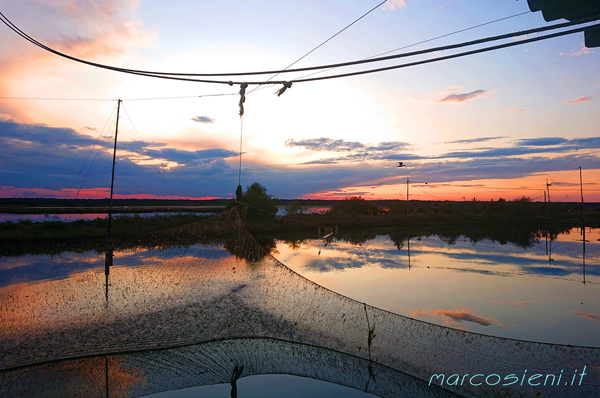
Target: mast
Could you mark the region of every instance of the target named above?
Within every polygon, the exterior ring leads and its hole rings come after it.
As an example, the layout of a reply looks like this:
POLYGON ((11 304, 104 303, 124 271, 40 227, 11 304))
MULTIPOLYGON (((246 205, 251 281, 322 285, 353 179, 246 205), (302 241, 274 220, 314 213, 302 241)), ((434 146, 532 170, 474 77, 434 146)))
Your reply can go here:
POLYGON ((113 205, 114 178, 115 170, 118 131, 119 117, 120 107, 121 101, 119 98, 117 105, 117 113, 115 133, 113 155, 112 168, 111 183, 110 194, 107 235, 106 244, 105 271, 106 279, 107 277, 106 289, 108 289, 108 280, 109 268, 112 264, 113 254, 111 238, 112 211, 113 205))

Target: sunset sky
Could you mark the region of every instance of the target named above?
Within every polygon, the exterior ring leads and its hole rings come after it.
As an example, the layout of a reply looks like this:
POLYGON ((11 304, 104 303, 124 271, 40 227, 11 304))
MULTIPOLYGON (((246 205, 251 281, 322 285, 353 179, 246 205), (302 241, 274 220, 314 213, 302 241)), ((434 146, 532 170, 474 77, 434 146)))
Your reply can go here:
MULTIPOLYGON (((269 193, 281 198, 342 198, 357 194, 369 199, 405 198, 408 177, 411 200, 515 199, 524 195, 543 202, 547 179, 552 201, 580 201, 579 166, 583 171, 585 201, 600 201, 600 48, 587 49, 580 33, 464 57, 371 74, 294 84, 279 97, 275 94, 283 85, 251 86, 246 90, 243 123, 239 115, 239 85, 173 81, 125 74, 78 63, 41 50, 0 23, 0 197, 96 198, 108 196, 117 99, 122 99, 115 186, 116 197, 185 198, 230 198, 238 185, 240 134, 243 130, 242 187, 257 181, 266 186, 269 193)), ((45 45, 75 57, 123 68, 155 71, 209 73, 277 70, 285 68, 379 4, 381 0, 230 1, 0 0, 0 11, 20 29, 45 45)), ((435 47, 565 22, 545 22, 540 12, 530 13, 526 0, 389 0, 294 65, 300 67, 330 64, 435 47)), ((322 72, 313 76, 327 76, 441 57, 472 49, 472 47, 322 72)), ((261 75, 213 80, 266 81, 274 75, 261 75)), ((273 80, 292 80, 315 72, 302 72, 278 75, 273 80)), ((490 43, 499 44, 530 38, 537 34, 490 43)))

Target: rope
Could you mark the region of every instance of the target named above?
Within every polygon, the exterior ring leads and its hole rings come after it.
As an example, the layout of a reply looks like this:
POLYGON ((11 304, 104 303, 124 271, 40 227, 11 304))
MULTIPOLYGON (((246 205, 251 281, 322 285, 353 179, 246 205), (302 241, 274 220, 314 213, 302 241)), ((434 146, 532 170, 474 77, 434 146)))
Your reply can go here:
POLYGON ((288 88, 291 88, 292 84, 291 82, 284 82, 283 84, 283 88, 279 89, 276 93, 278 97, 282 95, 288 88))
POLYGON ((241 212, 241 203, 243 192, 241 185, 242 163, 243 136, 243 121, 244 109, 243 105, 245 102, 246 88, 247 90, 248 84, 243 82, 240 86, 239 114, 240 118, 240 131, 239 154, 239 164, 238 185, 236 189, 236 200, 239 207, 241 212))

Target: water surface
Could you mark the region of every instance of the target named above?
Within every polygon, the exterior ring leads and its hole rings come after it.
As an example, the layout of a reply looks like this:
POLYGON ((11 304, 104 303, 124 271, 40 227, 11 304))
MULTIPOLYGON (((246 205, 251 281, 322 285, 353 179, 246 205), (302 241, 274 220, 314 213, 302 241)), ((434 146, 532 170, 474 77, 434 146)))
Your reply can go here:
POLYGON ((582 236, 579 229, 573 229, 548 241, 543 237, 533 241, 530 247, 523 247, 513 243, 502 244, 488 239, 476 242, 462 236, 455 240, 444 239, 434 235, 417 237, 395 242, 386 234, 365 240, 335 238, 329 243, 319 239, 278 240, 274 255, 290 268, 309 279, 336 292, 366 303, 392 312, 438 324, 485 334, 542 342, 581 345, 600 346, 600 254, 599 229, 586 229, 586 251, 584 260, 582 236))

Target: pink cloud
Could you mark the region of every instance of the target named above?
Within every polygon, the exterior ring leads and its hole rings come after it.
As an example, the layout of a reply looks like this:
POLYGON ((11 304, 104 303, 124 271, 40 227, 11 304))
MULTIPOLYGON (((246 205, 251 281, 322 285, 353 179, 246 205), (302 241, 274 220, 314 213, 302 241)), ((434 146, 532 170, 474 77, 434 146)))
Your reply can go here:
POLYGON ((587 95, 578 98, 574 100, 563 103, 564 104, 572 104, 589 102, 593 101, 595 96, 593 95, 587 95))
POLYGON ((441 99, 439 102, 462 102, 471 100, 481 96, 487 92, 484 90, 479 90, 481 89, 468 93, 462 93, 464 94, 454 93, 449 95, 441 99))
POLYGON ((489 326, 494 325, 499 326, 503 326, 501 322, 494 317, 483 317, 472 313, 474 310, 463 307, 462 309, 454 310, 444 310, 440 309, 434 310, 431 309, 414 312, 410 315, 414 318, 425 315, 426 316, 438 316, 447 318, 445 323, 452 326, 462 326, 464 322, 469 322, 476 323, 483 326, 489 326))
POLYGON ((380 8, 383 10, 390 10, 392 11, 398 9, 405 8, 406 4, 405 0, 389 0, 380 8))

